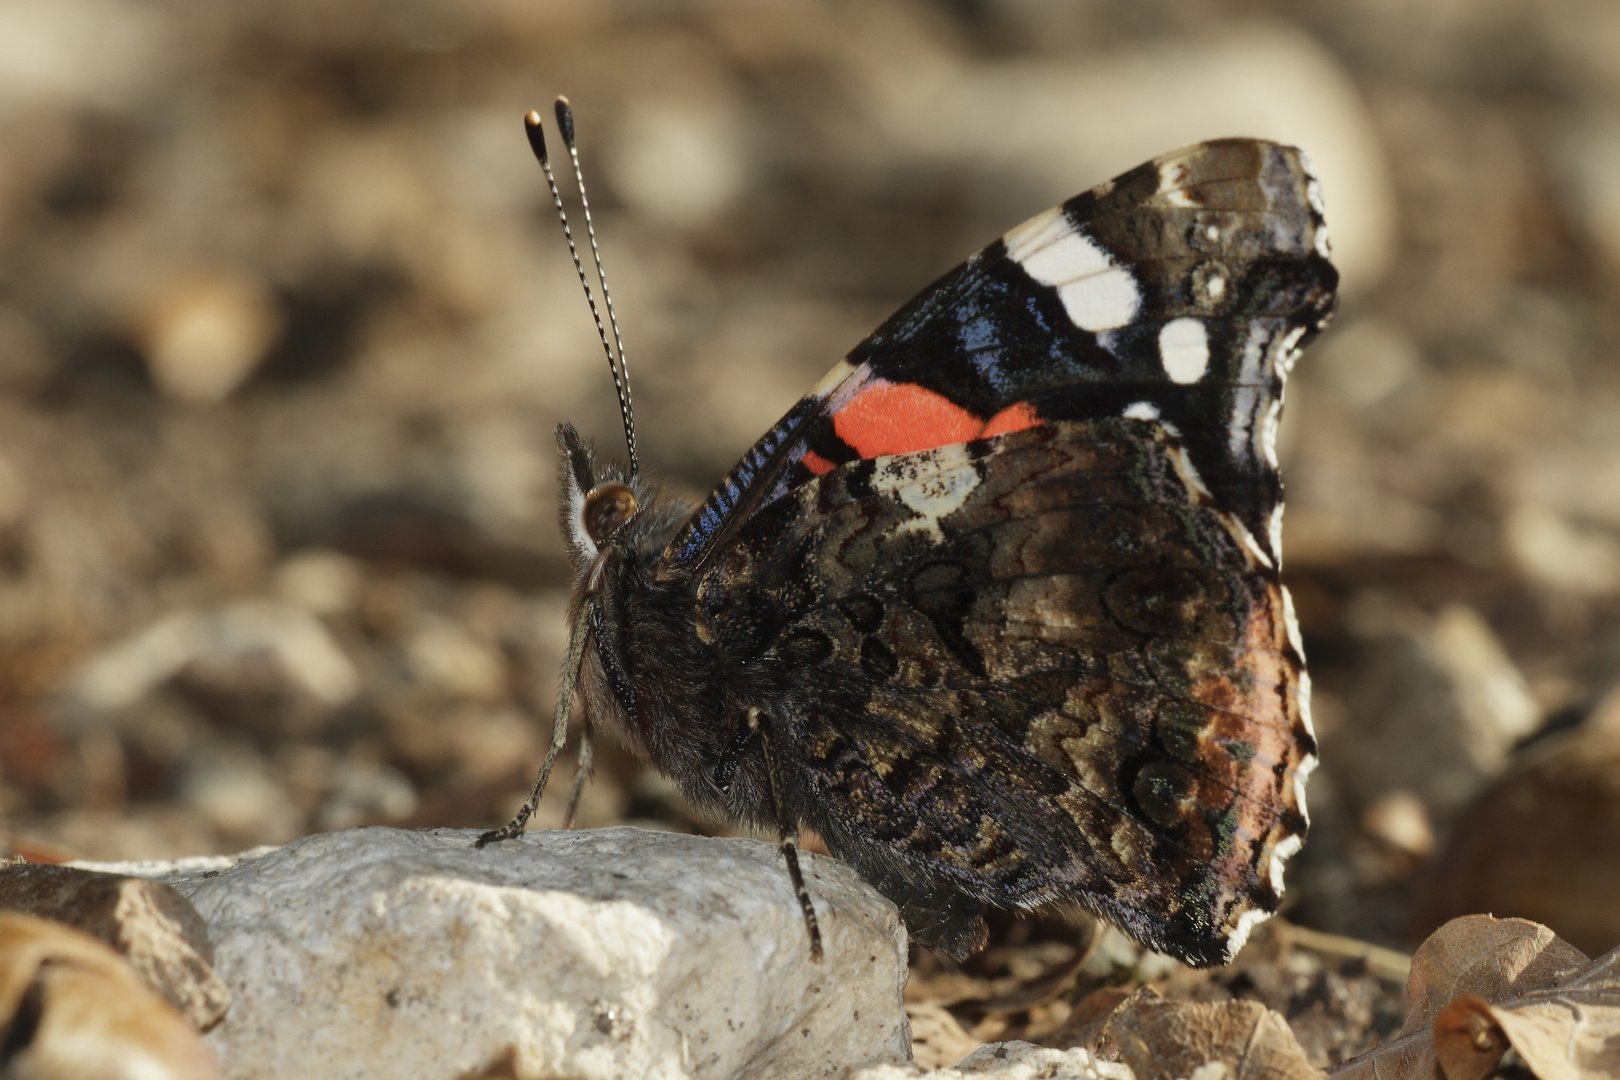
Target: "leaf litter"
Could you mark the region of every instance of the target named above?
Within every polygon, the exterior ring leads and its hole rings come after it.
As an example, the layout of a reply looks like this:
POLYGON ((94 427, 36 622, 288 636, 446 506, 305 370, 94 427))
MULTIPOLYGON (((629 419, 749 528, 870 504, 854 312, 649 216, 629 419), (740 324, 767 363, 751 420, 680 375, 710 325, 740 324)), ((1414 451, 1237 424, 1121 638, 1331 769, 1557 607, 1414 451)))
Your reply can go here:
POLYGON ((921 957, 906 995, 919 1065, 939 1067, 961 1060, 982 1042, 1019 1040, 1059 1049, 1084 1048, 1098 1061, 1127 1066, 1138 1080, 1484 1080, 1492 1076, 1560 1080, 1620 1078, 1620 948, 1593 960, 1538 922, 1473 914, 1450 921, 1427 939, 1410 958, 1387 949, 1272 921, 1228 968, 1198 972, 1140 952, 1133 958, 1101 928, 1067 945, 1040 937, 1054 926, 1036 927, 1024 941, 1013 933, 999 955, 960 969, 921 957))

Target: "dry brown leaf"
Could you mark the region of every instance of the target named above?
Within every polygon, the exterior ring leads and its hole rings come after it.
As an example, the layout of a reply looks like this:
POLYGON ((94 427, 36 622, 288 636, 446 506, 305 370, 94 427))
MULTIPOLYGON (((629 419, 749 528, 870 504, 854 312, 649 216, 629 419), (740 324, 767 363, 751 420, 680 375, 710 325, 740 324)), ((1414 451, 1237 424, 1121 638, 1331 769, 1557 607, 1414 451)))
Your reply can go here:
POLYGON ((117 953, 92 937, 54 921, 0 911, 0 1029, 20 1044, 8 1047, 7 1076, 85 1080, 170 1080, 218 1080, 211 1056, 186 1020, 152 991, 117 953))
POLYGON ((24 864, 0 867, 0 908, 54 920, 90 934, 118 951, 143 979, 202 1032, 217 1024, 230 1006, 230 990, 212 969, 212 954, 204 921, 185 897, 168 885, 151 880, 61 866, 24 864))
POLYGON ((1442 1074, 1449 1080, 1483 1080, 1492 1073, 1509 1045, 1506 1035, 1491 1017, 1491 1004, 1476 995, 1465 994, 1456 998, 1439 1013, 1432 1025, 1432 1046, 1442 1074))
POLYGON ((1588 957, 1538 923, 1516 918, 1498 919, 1488 915, 1472 915, 1454 919, 1437 930, 1414 953, 1408 983, 1409 1016, 1398 1037, 1429 1029, 1438 1013, 1457 996, 1471 993, 1487 1001, 1502 1001, 1536 989, 1555 985, 1572 970, 1587 963, 1588 957))
POLYGON ((1110 1018, 1133 998, 1159 999, 1159 995, 1151 988, 1143 987, 1134 992, 1124 987, 1101 987, 1089 993, 1074 1006, 1062 1027, 1045 1041, 1047 1045, 1057 1048, 1083 1047, 1092 1050, 1110 1018))
POLYGON ((1510 1045, 1539 1080, 1592 1080, 1620 1076, 1620 948, 1580 968, 1556 986, 1539 989, 1496 1006, 1474 995, 1459 997, 1442 1011, 1433 1026, 1436 1052, 1447 1080, 1476 1080, 1490 1075, 1510 1045))
POLYGON ((1332 1071, 1335 1080, 1485 1080, 1511 1046, 1538 1080, 1605 1080, 1620 1075, 1620 948, 1593 962, 1538 923, 1471 915, 1442 926, 1414 955, 1409 991, 1414 1010, 1400 1037, 1332 1071))
POLYGON ((1103 1030, 1098 1046, 1106 1057, 1116 1057, 1131 1067, 1138 1080, 1184 1080, 1189 1077, 1218 1075, 1224 1080, 1318 1080, 1323 1074, 1310 1064, 1283 1017, 1255 1001, 1234 1001, 1211 1003, 1154 1000, 1138 996, 1116 1011, 1103 1030), (1210 1070, 1211 1065, 1223 1066, 1218 1072, 1210 1070))

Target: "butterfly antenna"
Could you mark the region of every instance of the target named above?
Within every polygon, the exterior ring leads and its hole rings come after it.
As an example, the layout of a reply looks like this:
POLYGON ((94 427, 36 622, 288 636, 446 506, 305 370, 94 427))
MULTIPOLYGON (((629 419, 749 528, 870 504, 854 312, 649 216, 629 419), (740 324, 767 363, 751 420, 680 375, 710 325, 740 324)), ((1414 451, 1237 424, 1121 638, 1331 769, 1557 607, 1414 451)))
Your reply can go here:
POLYGON ((565 96, 559 96, 554 106, 557 122, 570 156, 581 201, 583 215, 587 229, 587 235, 603 296, 618 362, 615 378, 615 385, 619 392, 622 418, 626 434, 632 474, 638 472, 633 410, 629 375, 619 327, 616 318, 595 233, 575 138, 574 121, 570 103, 565 96))
MULTIPOLYGON (((545 175, 562 228, 606 356, 618 398, 628 446, 631 475, 639 472, 629 388, 627 367, 623 367, 622 343, 617 360, 587 278, 549 161, 540 114, 532 109, 525 115, 525 129, 530 146, 545 175)), ((565 98, 559 98, 556 109, 559 126, 563 132, 584 202, 584 186, 574 142, 572 115, 565 98)), ((614 319, 590 218, 588 203, 585 203, 585 214, 592 250, 613 329, 614 341, 619 341, 618 327, 614 319)))

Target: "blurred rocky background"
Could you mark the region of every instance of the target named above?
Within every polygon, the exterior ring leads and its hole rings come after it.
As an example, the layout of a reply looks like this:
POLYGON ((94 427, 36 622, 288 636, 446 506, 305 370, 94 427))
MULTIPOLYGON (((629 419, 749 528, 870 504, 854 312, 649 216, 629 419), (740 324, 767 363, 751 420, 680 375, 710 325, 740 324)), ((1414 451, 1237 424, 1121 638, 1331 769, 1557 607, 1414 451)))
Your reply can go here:
MULTIPOLYGON (((619 442, 615 399, 520 117, 569 93, 633 375, 644 461, 701 492, 836 359, 914 291, 1022 218, 1155 154, 1210 136, 1259 134, 1306 146, 1321 171, 1345 289, 1339 320, 1297 369, 1284 426, 1288 570, 1309 652, 1325 763, 1311 781, 1313 838, 1290 868, 1289 918, 1300 925, 1405 949, 1452 915, 1480 911, 1538 919, 1592 955, 1620 943, 1620 698, 1620 564, 1620 6, 1598 0, 765 0, 647 3, 634 0, 8 0, 0 6, 0 853, 130 860, 232 851, 357 824, 489 826, 508 819, 540 758, 564 642, 565 564, 556 524, 552 426, 566 417, 611 449, 619 442)), ((659 778, 608 749, 580 820, 706 831, 659 778)), ((1026 923, 1005 925, 974 978, 1063 965, 1075 950, 1026 923)), ((539 822, 556 826, 572 765, 566 758, 539 822)))

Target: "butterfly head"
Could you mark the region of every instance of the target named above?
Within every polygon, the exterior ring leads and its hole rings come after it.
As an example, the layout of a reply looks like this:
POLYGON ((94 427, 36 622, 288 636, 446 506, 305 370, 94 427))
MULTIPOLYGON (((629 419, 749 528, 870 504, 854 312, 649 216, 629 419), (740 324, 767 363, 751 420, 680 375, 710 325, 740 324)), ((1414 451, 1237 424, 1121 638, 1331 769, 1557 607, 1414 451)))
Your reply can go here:
POLYGON ((560 472, 562 530, 576 568, 594 561, 599 554, 623 536, 627 525, 635 519, 647 497, 639 476, 631 475, 614 463, 597 461, 591 448, 583 442, 573 426, 565 423, 558 426, 557 437, 561 457, 560 472))

